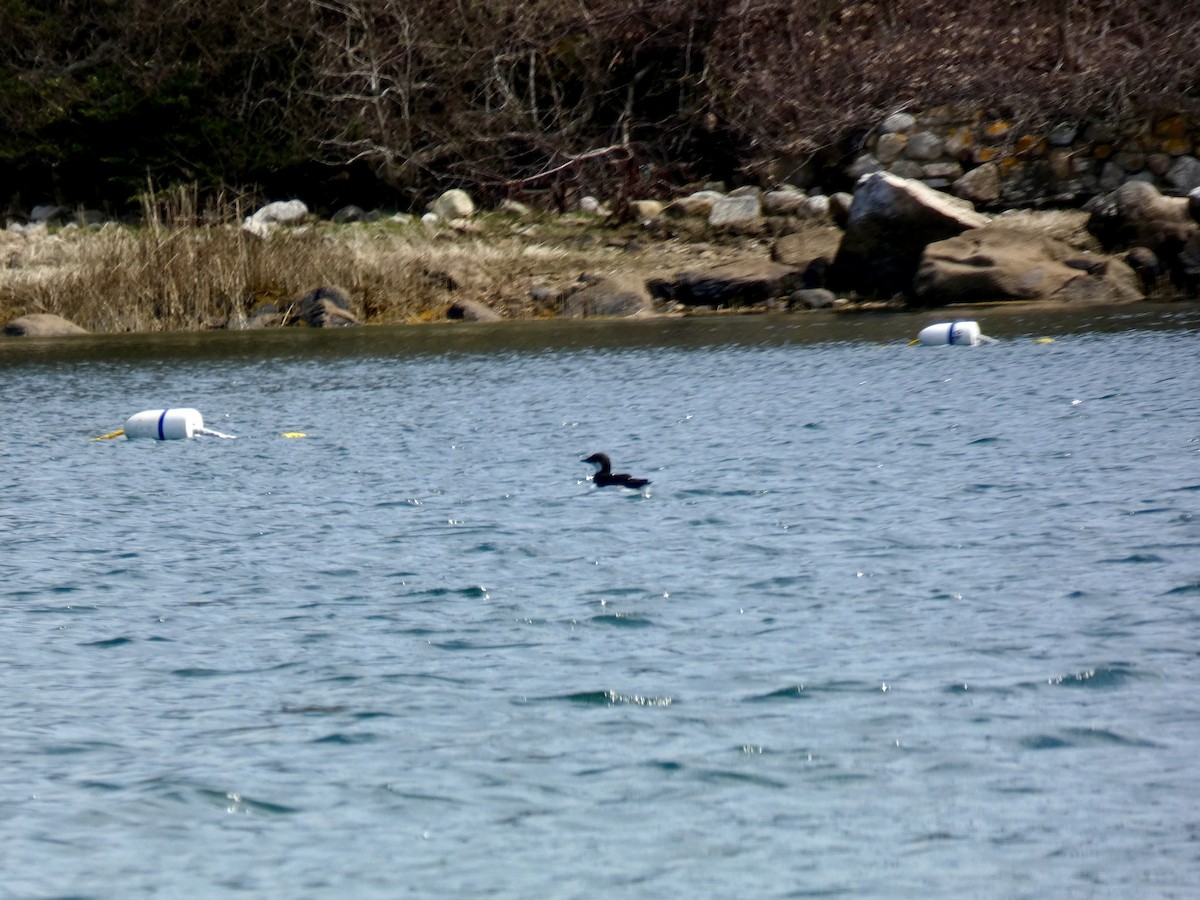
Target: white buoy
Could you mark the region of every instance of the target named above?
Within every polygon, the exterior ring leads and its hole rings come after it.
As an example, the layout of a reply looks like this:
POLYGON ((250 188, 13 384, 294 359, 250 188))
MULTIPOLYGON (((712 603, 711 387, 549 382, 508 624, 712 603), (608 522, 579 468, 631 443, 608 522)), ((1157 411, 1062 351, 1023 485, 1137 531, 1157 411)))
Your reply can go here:
POLYGON ((995 343, 995 339, 983 335, 977 322, 968 320, 960 320, 955 322, 933 324, 926 327, 920 331, 917 340, 921 345, 930 346, 946 345, 977 346, 983 343, 995 343))
POLYGON ((140 412, 130 417, 125 423, 123 431, 127 439, 147 438, 161 441, 165 440, 188 439, 198 435, 205 435, 224 438, 233 437, 205 428, 200 411, 190 408, 149 410, 140 412))

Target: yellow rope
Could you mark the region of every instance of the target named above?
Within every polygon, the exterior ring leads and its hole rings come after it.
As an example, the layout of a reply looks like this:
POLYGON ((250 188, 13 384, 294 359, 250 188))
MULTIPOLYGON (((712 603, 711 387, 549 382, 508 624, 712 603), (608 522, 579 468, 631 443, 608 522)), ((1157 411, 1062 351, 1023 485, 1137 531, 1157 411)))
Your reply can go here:
POLYGON ((280 435, 281 437, 288 438, 305 438, 309 436, 306 433, 300 432, 285 432, 280 435))
POLYGON ((93 438, 93 441, 107 440, 115 438, 122 435, 125 433, 124 429, 119 429, 113 432, 93 438))

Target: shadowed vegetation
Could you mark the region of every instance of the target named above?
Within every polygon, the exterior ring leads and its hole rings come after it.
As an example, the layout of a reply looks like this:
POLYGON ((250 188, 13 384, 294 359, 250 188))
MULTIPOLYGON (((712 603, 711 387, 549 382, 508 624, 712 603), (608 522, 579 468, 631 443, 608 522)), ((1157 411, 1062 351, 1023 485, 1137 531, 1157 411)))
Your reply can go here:
POLYGON ((455 0, 432 7, 426 0, 235 0, 97 3, 0 1, 0 201, 25 206, 45 199, 129 209, 149 175, 157 184, 198 183, 205 194, 233 187, 271 198, 299 194, 318 208, 353 202, 414 208, 448 185, 468 186, 485 199, 512 196, 563 209, 582 189, 616 198, 707 177, 737 178, 765 159, 782 155, 836 158, 885 115, 898 109, 963 103, 1032 126, 1064 115, 1120 121, 1155 108, 1194 108, 1200 99, 1200 6, 1172 0, 731 0, 455 0))

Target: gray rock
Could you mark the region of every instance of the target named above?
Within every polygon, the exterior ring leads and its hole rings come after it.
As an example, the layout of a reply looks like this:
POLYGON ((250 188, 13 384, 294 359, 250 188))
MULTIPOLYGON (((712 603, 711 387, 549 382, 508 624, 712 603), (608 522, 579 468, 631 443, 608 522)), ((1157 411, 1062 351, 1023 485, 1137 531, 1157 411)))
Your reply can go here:
POLYGON ((40 313, 35 313, 18 317, 8 322, 2 329, 2 334, 10 336, 39 337, 54 337, 87 334, 87 331, 64 318, 57 315, 40 313))
POLYGON ((1098 187, 1101 191, 1110 192, 1118 189, 1126 179, 1127 175, 1126 171, 1116 163, 1110 160, 1104 163, 1100 174, 1098 187))
POLYGON ((884 120, 880 127, 881 134, 901 133, 911 131, 916 125, 916 118, 910 114, 903 112, 899 112, 890 115, 884 120))
POLYGON ((907 136, 899 133, 884 133, 877 141, 874 151, 875 158, 881 163, 886 165, 894 162, 901 157, 908 142, 907 136))
POLYGON ((450 220, 468 218, 474 214, 476 207, 470 195, 462 189, 452 189, 445 192, 429 204, 428 210, 442 220, 450 220))
POLYGON ((947 156, 957 159, 969 158, 975 146, 975 138, 971 129, 965 128, 957 128, 947 134, 943 135, 943 153, 947 156))
POLYGON ((938 161, 925 164, 922 168, 923 172, 923 178, 945 180, 947 185, 963 175, 963 168, 957 161, 938 161))
POLYGON ((1169 155, 1162 153, 1151 153, 1146 158, 1146 168, 1153 174, 1160 177, 1165 176, 1170 169, 1172 164, 1172 159, 1169 155))
POLYGON ((815 195, 807 198, 804 208, 804 211, 810 216, 824 218, 830 215, 831 202, 829 197, 822 195, 815 195))
POLYGON ((655 312, 655 304, 644 282, 631 275, 615 275, 590 279, 584 284, 566 294, 561 301, 563 315, 574 317, 603 316, 625 316, 646 315, 655 312))
POLYGON ((1196 157, 1185 155, 1176 158, 1164 177, 1169 186, 1181 194, 1187 194, 1196 188, 1200 186, 1200 161, 1196 157))
POLYGON ((251 218, 264 224, 296 224, 306 219, 309 213, 307 206, 301 201, 297 199, 285 201, 275 201, 267 204, 254 213, 251 218))
POLYGON ((328 299, 321 299, 309 309, 306 319, 309 327, 322 328, 357 326, 362 323, 349 311, 343 308, 332 300, 328 299))
POLYGON ((1134 147, 1132 148, 1124 148, 1118 151, 1113 157, 1113 161, 1126 171, 1131 173, 1140 171, 1146 166, 1146 154, 1139 148, 1134 147))
POLYGON ((350 310, 350 303, 347 293, 340 288, 333 286, 322 286, 296 299, 284 317, 284 322, 289 325, 303 323, 311 327, 341 327, 361 324, 350 310))
POLYGON ((904 150, 905 155, 910 159, 923 162, 927 162, 936 160, 943 155, 943 144, 941 138, 935 133, 928 131, 923 131, 910 136, 904 150))
POLYGON ((899 178, 889 173, 877 173, 861 180, 856 188, 845 231, 830 273, 830 287, 842 293, 853 291, 860 295, 889 297, 910 292, 923 249, 929 244, 987 224, 988 218, 974 211, 970 203, 933 190, 919 182, 899 178))
POLYGON ((331 221, 337 224, 343 224, 363 221, 366 217, 366 213, 362 208, 355 205, 348 205, 343 207, 333 214, 331 221))
POLYGON ((909 179, 921 179, 924 175, 924 167, 919 163, 915 161, 907 159, 899 159, 889 167, 889 171, 894 175, 900 178, 909 179))
POLYGON ((51 224, 65 221, 69 216, 68 210, 62 206, 50 204, 41 204, 33 207, 30 213, 29 221, 34 224, 51 224))
POLYGON ((829 290, 821 288, 810 288, 797 291, 792 295, 793 303, 809 309, 823 309, 833 307, 837 300, 837 296, 829 290))
POLYGON ((1055 148, 1050 151, 1047 158, 1047 164, 1051 177, 1057 181, 1064 182, 1073 178, 1076 174, 1071 151, 1061 148, 1055 148))
POLYGON ((761 198, 763 191, 755 185, 744 185, 736 188, 728 193, 728 197, 752 197, 761 198))
POLYGON ((1069 147, 1074 141, 1079 129, 1077 123, 1067 122, 1063 122, 1052 127, 1047 134, 1047 140, 1050 145, 1056 147, 1069 147))
POLYGON ((664 208, 664 204, 660 201, 648 199, 630 201, 629 206, 631 212, 638 221, 643 222, 651 222, 656 220, 662 216, 664 208))
POLYGON ((1107 249, 1137 246, 1145 247, 1157 254, 1168 265, 1172 264, 1179 248, 1186 242, 1191 233, 1199 227, 1188 212, 1189 199, 1163 196, 1152 184, 1135 180, 1128 180, 1115 191, 1097 198, 1091 206, 1087 229, 1107 249))
POLYGON ((853 195, 847 192, 836 192, 829 197, 829 214, 837 226, 844 229, 848 222, 853 202, 853 195))
POLYGON ((1001 182, 999 168, 995 163, 985 163, 964 174, 953 183, 952 190, 956 196, 976 204, 989 205, 998 201, 1001 194, 1001 182))
POLYGON ((242 229, 263 239, 278 226, 298 224, 306 219, 309 213, 307 206, 300 200, 275 201, 264 206, 243 221, 242 229))
POLYGON ((808 198, 802 191, 792 190, 778 190, 765 192, 762 197, 762 207, 764 212, 769 215, 789 215, 802 211, 807 202, 808 198))
POLYGON ((1187 199, 1188 206, 1187 207, 1189 213, 1193 220, 1200 224, 1200 186, 1189 192, 1187 199))
POLYGON ((879 160, 870 154, 863 154, 853 161, 845 170, 846 176, 855 181, 873 173, 881 171, 883 167, 879 160))
POLYGON ((590 215, 605 215, 606 211, 598 199, 589 195, 581 198, 579 202, 579 210, 590 215))
POLYGON ((677 275, 671 294, 676 301, 688 306, 731 307, 762 304, 790 294, 803 288, 803 274, 801 269, 766 260, 755 259, 730 263, 701 271, 684 272, 677 275))
POLYGON ((725 194, 714 190, 702 190, 691 194, 686 197, 677 199, 670 204, 669 211, 687 216, 707 217, 711 215, 716 202, 724 198, 725 194))
POLYGON ((757 195, 739 196, 730 195, 722 198, 714 203, 708 221, 710 226, 717 227, 723 227, 743 225, 756 221, 761 215, 762 207, 760 199, 757 195))
POLYGON ((524 218, 530 216, 532 212, 531 208, 525 204, 515 200, 509 199, 504 199, 497 208, 497 211, 504 214, 524 218))

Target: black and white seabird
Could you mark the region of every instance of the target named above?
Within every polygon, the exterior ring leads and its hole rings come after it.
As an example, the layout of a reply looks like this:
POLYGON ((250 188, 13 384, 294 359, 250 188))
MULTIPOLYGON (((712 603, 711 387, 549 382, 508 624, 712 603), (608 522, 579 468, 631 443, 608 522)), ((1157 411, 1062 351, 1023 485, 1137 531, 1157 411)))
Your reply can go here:
POLYGON ((648 479, 636 478, 626 473, 612 473, 610 457, 603 453, 595 453, 581 461, 596 465, 598 469, 592 480, 597 487, 614 486, 619 486, 637 489, 651 483, 648 479))

